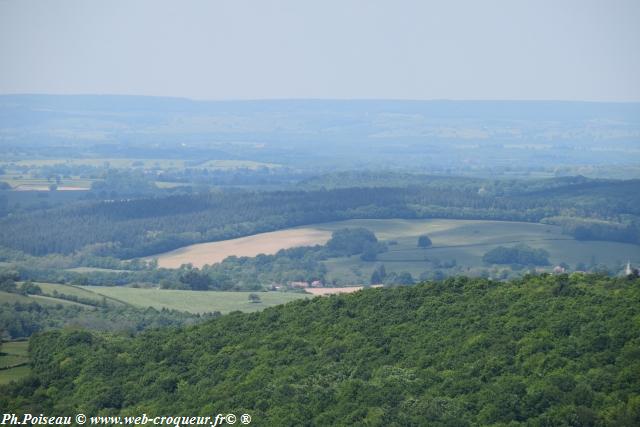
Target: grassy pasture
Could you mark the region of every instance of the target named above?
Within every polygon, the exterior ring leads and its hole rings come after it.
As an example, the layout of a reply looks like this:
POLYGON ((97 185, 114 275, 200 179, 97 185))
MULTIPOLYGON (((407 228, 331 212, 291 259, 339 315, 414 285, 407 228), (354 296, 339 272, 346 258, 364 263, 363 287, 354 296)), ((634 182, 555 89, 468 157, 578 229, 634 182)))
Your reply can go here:
POLYGON ((578 241, 566 235, 562 235, 559 227, 539 224, 513 222, 462 220, 355 220, 321 225, 317 227, 331 230, 348 226, 359 226, 367 228, 375 232, 379 239, 397 243, 389 246, 389 251, 379 255, 377 262, 364 262, 357 256, 326 260, 329 281, 336 280, 346 283, 360 284, 368 280, 376 265, 383 263, 388 272, 409 272, 416 278, 423 272, 434 268, 432 261, 446 262, 456 260, 458 272, 472 274, 479 269, 488 267, 482 261, 482 256, 489 250, 501 245, 510 246, 519 243, 525 243, 531 247, 546 249, 549 253, 552 266, 564 261, 573 267, 580 262, 588 264, 592 261, 613 268, 628 260, 640 264, 640 246, 626 243, 594 241, 578 241), (428 234, 434 245, 425 249, 417 247, 417 239, 420 234, 428 234))
POLYGON ((2 344, 0 355, 0 384, 5 384, 11 381, 16 380, 28 375, 30 368, 24 364, 28 362, 28 341, 10 341, 2 344))
POLYGON ((3 292, 5 291, 0 291, 0 303, 8 303, 12 304, 17 302, 20 303, 28 304, 29 303, 33 301, 27 296, 25 296, 13 293, 3 292))
POLYGON ((61 298, 57 298, 52 296, 40 295, 28 295, 34 302, 44 305, 49 304, 56 304, 71 305, 91 309, 95 308, 91 305, 85 304, 73 301, 66 300, 61 298))
POLYGON ((85 304, 60 298, 54 297, 54 291, 64 295, 81 298, 87 300, 98 302, 102 302, 106 298, 108 302, 114 305, 123 305, 122 302, 104 296, 83 288, 69 285, 49 283, 35 282, 43 291, 43 295, 22 295, 0 291, 0 303, 20 303, 27 304, 35 302, 41 305, 48 306, 62 304, 60 305, 75 306, 90 309, 95 309, 94 305, 85 304))
POLYGON ((13 368, 4 370, 0 370, 0 384, 7 384, 13 381, 19 380, 29 375, 30 371, 30 367, 27 365, 17 367, 13 368))
POLYGON ((119 305, 126 304, 144 308, 148 307, 172 309, 194 313, 203 313, 217 311, 224 313, 235 311, 250 312, 310 296, 302 293, 266 292, 257 292, 260 298, 261 303, 251 303, 247 297, 253 292, 230 292, 208 291, 203 292, 184 290, 166 290, 154 288, 137 288, 90 286, 76 286, 48 283, 36 283, 42 290, 45 295, 31 295, 27 296, 0 291, 0 303, 13 303, 18 302, 26 304, 34 302, 43 305, 55 305, 59 304, 76 306, 95 310, 94 306, 52 297, 54 290, 62 294, 99 302, 105 299, 112 305, 119 305))
POLYGON ((79 178, 65 178, 61 180, 59 184, 54 180, 49 181, 47 178, 32 178, 27 176, 9 175, 4 175, 0 177, 0 181, 6 182, 8 184, 15 190, 20 191, 49 191, 49 186, 52 184, 57 184, 57 191, 80 190, 89 190, 93 181, 89 179, 79 178))
POLYGON ((248 301, 248 296, 251 292, 190 291, 184 290, 168 290, 153 288, 146 289, 140 288, 87 286, 83 288, 104 296, 117 299, 138 307, 153 307, 157 309, 167 308, 196 313, 203 313, 217 311, 224 313, 235 311, 251 312, 275 305, 281 304, 309 296, 301 293, 267 292, 257 292, 262 303, 253 303, 248 301))
MULTIPOLYGON (((115 305, 122 305, 122 303, 91 291, 77 286, 68 285, 51 283, 44 283, 38 282, 37 284, 42 290, 44 295, 51 298, 54 294, 54 291, 64 295, 76 297, 97 302, 101 302, 106 297, 107 301, 115 305)), ((36 298, 39 296, 31 296, 36 298)))
POLYGON ((28 361, 28 341, 10 341, 2 343, 2 346, 0 356, 0 369, 9 367, 24 363, 28 361))
POLYGON ((500 221, 469 220, 431 219, 408 220, 402 219, 359 219, 319 224, 309 227, 332 231, 348 227, 363 227, 369 229, 375 233, 379 240, 393 240, 415 247, 419 235, 424 234, 429 235, 434 246, 448 246, 468 244, 501 243, 508 241, 519 241, 532 239, 547 238, 551 235, 558 238, 571 239, 570 237, 561 235, 559 227, 540 224, 500 221))
POLYGON ((640 264, 640 246, 631 244, 597 241, 579 241, 561 233, 560 227, 542 224, 499 221, 434 219, 414 220, 392 219, 388 220, 364 219, 317 224, 229 240, 188 246, 157 256, 160 266, 172 268, 190 262, 195 266, 218 262, 229 256, 254 256, 260 253, 272 254, 284 248, 306 245, 323 244, 333 231, 347 227, 363 227, 372 230, 380 240, 390 243, 388 252, 380 254, 377 262, 364 262, 357 256, 325 260, 328 282, 355 285, 367 282, 376 264, 383 263, 388 272, 409 272, 416 278, 425 271, 436 269, 435 265, 455 260, 457 273, 472 274, 491 266, 483 265, 482 258, 487 251, 502 245, 510 246, 520 243, 525 243, 534 248, 542 248, 549 252, 552 266, 566 261, 572 268, 579 262, 587 264, 594 262, 614 269, 627 260, 640 264), (434 244, 427 249, 417 248, 417 238, 422 234, 428 234, 434 244))
POLYGON ((59 304, 68 305, 77 305, 77 303, 70 301, 48 297, 32 295, 28 296, 0 291, 0 303, 8 303, 12 304, 18 302, 18 303, 27 304, 34 302, 43 305, 55 305, 59 304))
POLYGON ((70 305, 93 309, 93 306, 88 305, 44 295, 30 295, 28 296, 0 291, 0 304, 5 303, 15 304, 13 303, 29 304, 34 302, 41 305, 48 306, 54 306, 59 304, 64 305, 70 305))

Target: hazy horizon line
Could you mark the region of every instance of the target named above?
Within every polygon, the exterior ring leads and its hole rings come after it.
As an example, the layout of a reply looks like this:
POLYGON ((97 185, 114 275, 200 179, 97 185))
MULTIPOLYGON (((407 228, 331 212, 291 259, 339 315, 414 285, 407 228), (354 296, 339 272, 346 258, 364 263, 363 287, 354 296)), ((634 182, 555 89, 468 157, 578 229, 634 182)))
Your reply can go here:
POLYGON ((56 93, 34 92, 10 92, 6 93, 0 93, 0 97, 19 96, 84 97, 112 97, 151 98, 185 100, 195 102, 258 102, 281 101, 343 101, 350 102, 373 101, 419 102, 534 102, 583 103, 614 104, 639 104, 640 100, 594 100, 582 99, 578 100, 557 98, 557 99, 542 98, 538 99, 532 98, 496 98, 492 99, 488 98, 403 98, 383 97, 349 98, 329 97, 325 98, 313 97, 285 97, 263 98, 197 98, 186 96, 162 95, 135 94, 127 93, 56 93))

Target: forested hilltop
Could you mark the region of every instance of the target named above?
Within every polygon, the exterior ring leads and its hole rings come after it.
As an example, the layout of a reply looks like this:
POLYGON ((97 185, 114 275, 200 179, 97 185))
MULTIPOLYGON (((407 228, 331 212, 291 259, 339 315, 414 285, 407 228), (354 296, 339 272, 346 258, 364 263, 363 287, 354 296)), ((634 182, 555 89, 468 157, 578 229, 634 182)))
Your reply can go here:
POLYGON ((640 181, 594 180, 577 177, 534 181, 495 181, 464 179, 434 179, 423 184, 403 187, 363 187, 314 190, 298 190, 259 192, 214 192, 93 202, 77 202, 54 208, 10 215, 0 221, 0 246, 34 255, 82 253, 89 255, 129 258, 151 255, 194 243, 227 239, 307 224, 358 218, 430 218, 485 219, 550 223, 563 226, 566 233, 583 240, 606 240, 640 243, 640 181))
POLYGON ((251 314, 234 313, 187 329, 150 331, 133 338, 76 331, 59 331, 33 336, 30 346, 33 370, 31 378, 0 390, 0 406, 14 411, 63 415, 75 412, 98 414, 208 415, 217 412, 250 413, 255 425, 293 426, 308 425, 458 425, 544 425, 637 426, 640 422, 640 283, 639 279, 615 279, 594 275, 531 276, 503 283, 480 279, 457 278, 410 287, 371 289, 349 295, 303 300, 251 314))

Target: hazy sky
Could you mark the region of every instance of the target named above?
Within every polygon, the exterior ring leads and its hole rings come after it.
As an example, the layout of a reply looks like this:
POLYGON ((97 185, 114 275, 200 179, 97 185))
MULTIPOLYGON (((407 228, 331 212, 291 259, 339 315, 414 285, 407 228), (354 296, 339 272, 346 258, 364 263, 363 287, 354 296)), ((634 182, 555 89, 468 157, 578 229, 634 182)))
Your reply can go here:
POLYGON ((491 99, 546 99, 640 101, 640 0, 592 0, 412 1, 298 0, 118 1, 0 0, 0 93, 96 93, 177 96, 204 99, 315 98, 491 99))

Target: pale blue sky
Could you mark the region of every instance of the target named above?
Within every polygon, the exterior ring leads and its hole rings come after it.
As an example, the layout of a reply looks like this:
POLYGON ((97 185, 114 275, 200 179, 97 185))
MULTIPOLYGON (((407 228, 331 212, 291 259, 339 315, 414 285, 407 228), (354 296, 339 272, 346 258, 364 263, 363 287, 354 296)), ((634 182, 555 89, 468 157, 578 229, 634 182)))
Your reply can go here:
POLYGON ((316 0, 132 1, 0 0, 0 93, 97 93, 177 96, 204 99, 333 98, 446 99, 549 99, 609 101, 640 101, 640 0, 500 0, 434 1, 316 0))

